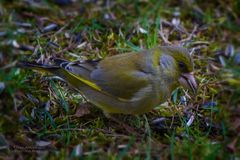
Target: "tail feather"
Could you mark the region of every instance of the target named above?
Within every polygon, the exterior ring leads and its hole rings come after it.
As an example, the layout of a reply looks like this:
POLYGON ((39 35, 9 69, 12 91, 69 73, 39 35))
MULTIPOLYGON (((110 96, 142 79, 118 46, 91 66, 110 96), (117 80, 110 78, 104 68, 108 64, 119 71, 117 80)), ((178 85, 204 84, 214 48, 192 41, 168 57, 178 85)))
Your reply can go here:
POLYGON ((51 70, 59 69, 61 67, 54 65, 47 65, 34 62, 30 62, 22 61, 18 63, 17 66, 18 67, 24 68, 28 68, 36 70, 48 71, 51 72, 51 70))
POLYGON ((41 64, 34 62, 28 62, 22 61, 24 62, 20 62, 16 65, 19 67, 32 69, 45 72, 49 72, 55 75, 60 77, 68 82, 72 85, 79 89, 86 86, 99 91, 102 90, 93 82, 92 82, 90 77, 91 69, 88 68, 95 68, 92 66, 81 66, 85 63, 77 65, 77 64, 74 63, 72 65, 71 62, 70 62, 65 61, 68 66, 65 66, 65 63, 64 61, 57 59, 55 65, 49 65, 41 64), (59 62, 59 64, 56 63, 59 62))
POLYGON ((31 69, 36 70, 42 72, 48 72, 61 78, 65 80, 70 82, 71 84, 71 79, 69 79, 69 73, 64 69, 59 66, 55 65, 42 64, 34 62, 30 62, 22 61, 17 64, 17 67, 31 69))

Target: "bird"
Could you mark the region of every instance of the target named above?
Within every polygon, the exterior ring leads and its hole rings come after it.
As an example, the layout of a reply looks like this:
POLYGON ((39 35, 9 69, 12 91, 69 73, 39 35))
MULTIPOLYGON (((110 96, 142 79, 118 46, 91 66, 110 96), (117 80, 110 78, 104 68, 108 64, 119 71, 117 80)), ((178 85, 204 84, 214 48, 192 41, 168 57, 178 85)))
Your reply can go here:
POLYGON ((19 66, 50 73, 63 79, 81 93, 89 102, 103 110, 104 113, 108 114, 112 114, 116 113, 123 114, 138 115, 146 113, 150 111, 155 107, 166 101, 170 97, 172 92, 178 87, 182 85, 183 87, 196 93, 198 86, 193 73, 194 67, 193 60, 186 48, 179 46, 159 46, 151 49, 147 49, 136 52, 123 53, 111 56, 109 56, 99 60, 83 60, 71 62, 58 58, 51 58, 52 63, 46 64, 25 61, 19 62, 19 66))

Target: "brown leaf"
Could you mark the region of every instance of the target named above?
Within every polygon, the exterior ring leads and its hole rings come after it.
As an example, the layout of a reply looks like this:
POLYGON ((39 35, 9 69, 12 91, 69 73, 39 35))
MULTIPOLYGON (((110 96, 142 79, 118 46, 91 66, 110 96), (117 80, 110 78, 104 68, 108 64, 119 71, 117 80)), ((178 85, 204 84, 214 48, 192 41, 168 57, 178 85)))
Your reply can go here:
POLYGON ((77 108, 75 115, 77 117, 81 117, 85 115, 90 113, 89 107, 91 107, 87 104, 82 104, 81 106, 77 108))

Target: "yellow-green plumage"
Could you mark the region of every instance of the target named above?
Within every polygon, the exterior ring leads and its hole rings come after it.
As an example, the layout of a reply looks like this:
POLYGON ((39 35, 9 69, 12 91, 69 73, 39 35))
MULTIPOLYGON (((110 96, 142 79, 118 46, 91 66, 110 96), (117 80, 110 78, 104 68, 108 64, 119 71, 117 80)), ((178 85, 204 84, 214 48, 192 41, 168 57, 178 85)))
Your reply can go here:
MULTIPOLYGON (((137 53, 128 53, 116 55, 117 56, 108 57, 98 62, 89 61, 77 62, 68 62, 64 60, 54 59, 55 65, 45 65, 26 62, 22 64, 23 66, 48 71, 64 79, 78 90, 92 103, 100 108, 105 112, 110 113, 141 114, 149 111, 153 108, 166 100, 174 89, 179 85, 179 78, 184 74, 186 75, 193 71, 192 59, 185 48, 173 46, 169 47, 164 46, 149 50, 145 50, 137 53)), ((190 79, 190 86, 196 89, 196 83, 194 79, 190 79)), ((185 75, 185 81, 188 82, 188 81, 185 75)))

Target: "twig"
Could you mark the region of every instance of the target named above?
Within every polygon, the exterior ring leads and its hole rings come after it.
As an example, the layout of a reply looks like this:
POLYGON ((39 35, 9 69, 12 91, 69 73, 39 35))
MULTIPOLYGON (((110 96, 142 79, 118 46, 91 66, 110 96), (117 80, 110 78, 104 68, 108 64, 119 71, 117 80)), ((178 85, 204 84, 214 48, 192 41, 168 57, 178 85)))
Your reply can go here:
POLYGON ((162 22, 160 20, 160 28, 159 32, 158 32, 162 39, 163 39, 164 43, 168 44, 172 44, 172 43, 168 41, 168 40, 165 36, 163 32, 162 22))
POLYGON ((195 25, 192 31, 187 38, 181 40, 181 43, 188 42, 186 41, 191 41, 194 36, 194 33, 197 31, 198 25, 195 25))

